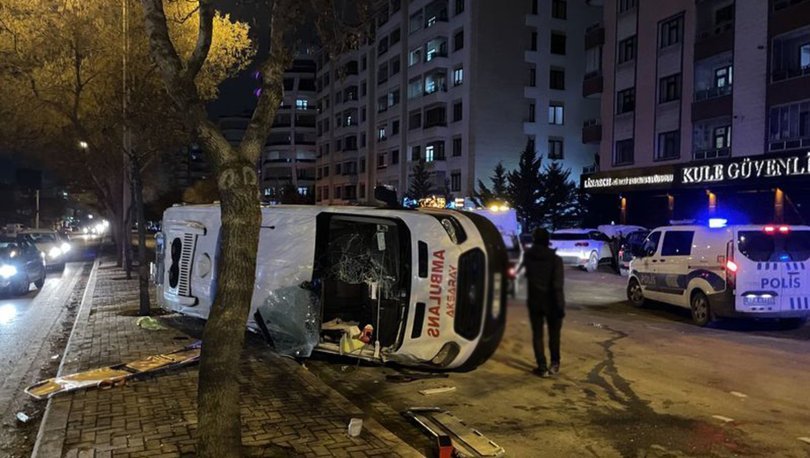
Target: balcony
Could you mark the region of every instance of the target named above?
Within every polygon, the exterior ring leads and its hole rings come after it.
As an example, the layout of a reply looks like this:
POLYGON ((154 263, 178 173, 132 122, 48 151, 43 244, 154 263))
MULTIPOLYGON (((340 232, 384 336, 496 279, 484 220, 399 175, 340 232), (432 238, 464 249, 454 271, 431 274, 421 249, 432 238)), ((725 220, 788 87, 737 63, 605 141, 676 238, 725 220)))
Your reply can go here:
POLYGON ((772 36, 791 31, 803 27, 807 25, 807 18, 810 17, 810 1, 802 0, 773 0, 773 11, 769 19, 768 32, 772 36))
POLYGON ((702 31, 698 31, 696 35, 696 39, 694 47, 694 60, 697 61, 714 55, 732 50, 734 43, 734 22, 726 22, 702 31))
POLYGON ((693 153, 693 160, 697 161, 710 160, 716 159, 727 158, 731 156, 731 149, 727 147, 725 148, 697 149, 693 153))
POLYGON ((590 98, 598 98, 601 94, 603 90, 603 77, 600 71, 599 71, 586 74, 583 79, 582 90, 583 97, 590 98))
POLYGON ((585 50, 589 49, 605 44, 605 31, 604 27, 601 23, 597 23, 593 24, 586 29, 585 36, 585 50))
POLYGON ((804 151, 805 150, 810 149, 810 137, 796 137, 792 138, 775 140, 769 140, 768 145, 768 152, 784 152, 796 150, 804 151))
POLYGON ((732 94, 732 84, 728 84, 720 87, 713 87, 708 89, 697 91, 695 92, 694 101, 697 102, 712 99, 732 94))
POLYGON ((582 144, 593 144, 601 142, 601 135, 602 127, 600 121, 596 119, 591 119, 585 121, 582 128, 582 144))
POLYGON ((695 122, 708 119, 731 115, 732 111, 732 99, 730 90, 727 94, 722 96, 695 101, 692 105, 692 121, 695 122))

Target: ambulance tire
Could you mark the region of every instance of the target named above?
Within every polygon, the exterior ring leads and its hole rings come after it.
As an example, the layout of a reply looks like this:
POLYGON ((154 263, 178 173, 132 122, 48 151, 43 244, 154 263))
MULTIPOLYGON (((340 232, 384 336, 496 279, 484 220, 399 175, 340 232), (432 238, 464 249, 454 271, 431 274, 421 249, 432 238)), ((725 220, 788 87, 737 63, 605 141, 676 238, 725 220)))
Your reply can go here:
POLYGON ((807 318, 785 318, 779 320, 779 325, 780 329, 785 330, 792 330, 800 328, 804 326, 807 322, 807 318))
POLYGON ((713 319, 713 318, 708 298, 702 291, 697 290, 692 295, 690 301, 690 306, 693 322, 697 325, 702 327, 708 325, 713 319))
POLYGON ((644 298, 643 291, 638 280, 634 278, 629 280, 627 290, 627 297, 629 301, 634 307, 641 308, 646 305, 646 299, 644 298))

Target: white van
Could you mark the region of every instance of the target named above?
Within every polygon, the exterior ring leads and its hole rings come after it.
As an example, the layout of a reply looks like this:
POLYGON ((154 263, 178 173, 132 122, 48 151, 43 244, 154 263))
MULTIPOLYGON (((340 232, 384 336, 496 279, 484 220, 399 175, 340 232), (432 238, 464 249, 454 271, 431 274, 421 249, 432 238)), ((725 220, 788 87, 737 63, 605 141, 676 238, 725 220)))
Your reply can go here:
MULTIPOLYGON (((312 350, 339 353, 367 360, 443 369, 469 370, 485 362, 495 350, 503 334, 505 323, 507 257, 502 238, 492 223, 478 214, 440 209, 405 210, 364 207, 289 206, 263 206, 254 291, 247 327, 271 338, 278 349, 283 345, 296 350, 287 354, 307 357, 312 350)), ((220 207, 216 204, 177 206, 165 210, 157 245, 157 260, 154 271, 159 301, 165 309, 207 319, 216 293, 220 230, 220 207)))
POLYGON ((640 306, 648 299, 691 309, 693 321, 702 327, 717 318, 726 317, 782 318, 787 326, 799 326, 810 317, 810 227, 782 225, 739 225, 711 228, 706 226, 690 225, 660 227, 650 233, 640 251, 630 265, 630 274, 627 289, 628 298, 633 305, 640 306))

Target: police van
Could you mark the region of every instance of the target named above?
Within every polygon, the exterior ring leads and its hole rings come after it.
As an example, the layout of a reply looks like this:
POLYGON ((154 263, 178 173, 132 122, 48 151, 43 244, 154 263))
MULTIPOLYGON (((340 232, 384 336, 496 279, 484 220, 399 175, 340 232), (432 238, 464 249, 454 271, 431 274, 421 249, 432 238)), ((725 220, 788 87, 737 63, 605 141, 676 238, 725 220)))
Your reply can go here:
POLYGON ((631 263, 627 291, 628 300, 634 305, 642 307, 648 299, 691 309, 693 321, 701 327, 720 317, 779 318, 789 327, 801 326, 810 316, 810 227, 782 225, 725 225, 721 221, 708 226, 692 225, 659 227, 651 232, 631 263))
MULTIPOLYGON (((439 370, 471 370, 486 361, 494 352, 503 336, 505 321, 507 256, 502 237, 490 221, 474 213, 428 208, 416 210, 352 207, 279 205, 263 206, 253 299, 247 327, 270 337, 279 352, 308 357, 311 350, 339 354, 380 363, 390 362, 439 370)), ((221 223, 219 205, 175 205, 164 212, 162 231, 157 234, 156 262, 152 273, 162 308, 206 319, 216 297, 221 223)))

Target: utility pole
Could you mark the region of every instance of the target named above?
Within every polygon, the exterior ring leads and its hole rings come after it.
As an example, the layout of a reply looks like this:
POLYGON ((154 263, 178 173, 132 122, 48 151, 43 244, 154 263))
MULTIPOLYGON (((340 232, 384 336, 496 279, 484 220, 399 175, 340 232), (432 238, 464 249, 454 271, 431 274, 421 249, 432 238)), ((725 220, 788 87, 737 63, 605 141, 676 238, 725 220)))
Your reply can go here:
POLYGON ((40 220, 40 191, 38 188, 35 192, 36 209, 35 218, 35 228, 39 230, 40 220))
POLYGON ((122 256, 129 277, 131 262, 131 247, 130 212, 131 198, 130 179, 128 171, 129 157, 131 153, 131 142, 128 121, 128 100, 129 96, 128 73, 128 56, 130 44, 129 39, 129 9, 128 0, 122 0, 122 116, 123 121, 122 140, 122 216, 121 227, 122 247, 123 251, 122 256))

